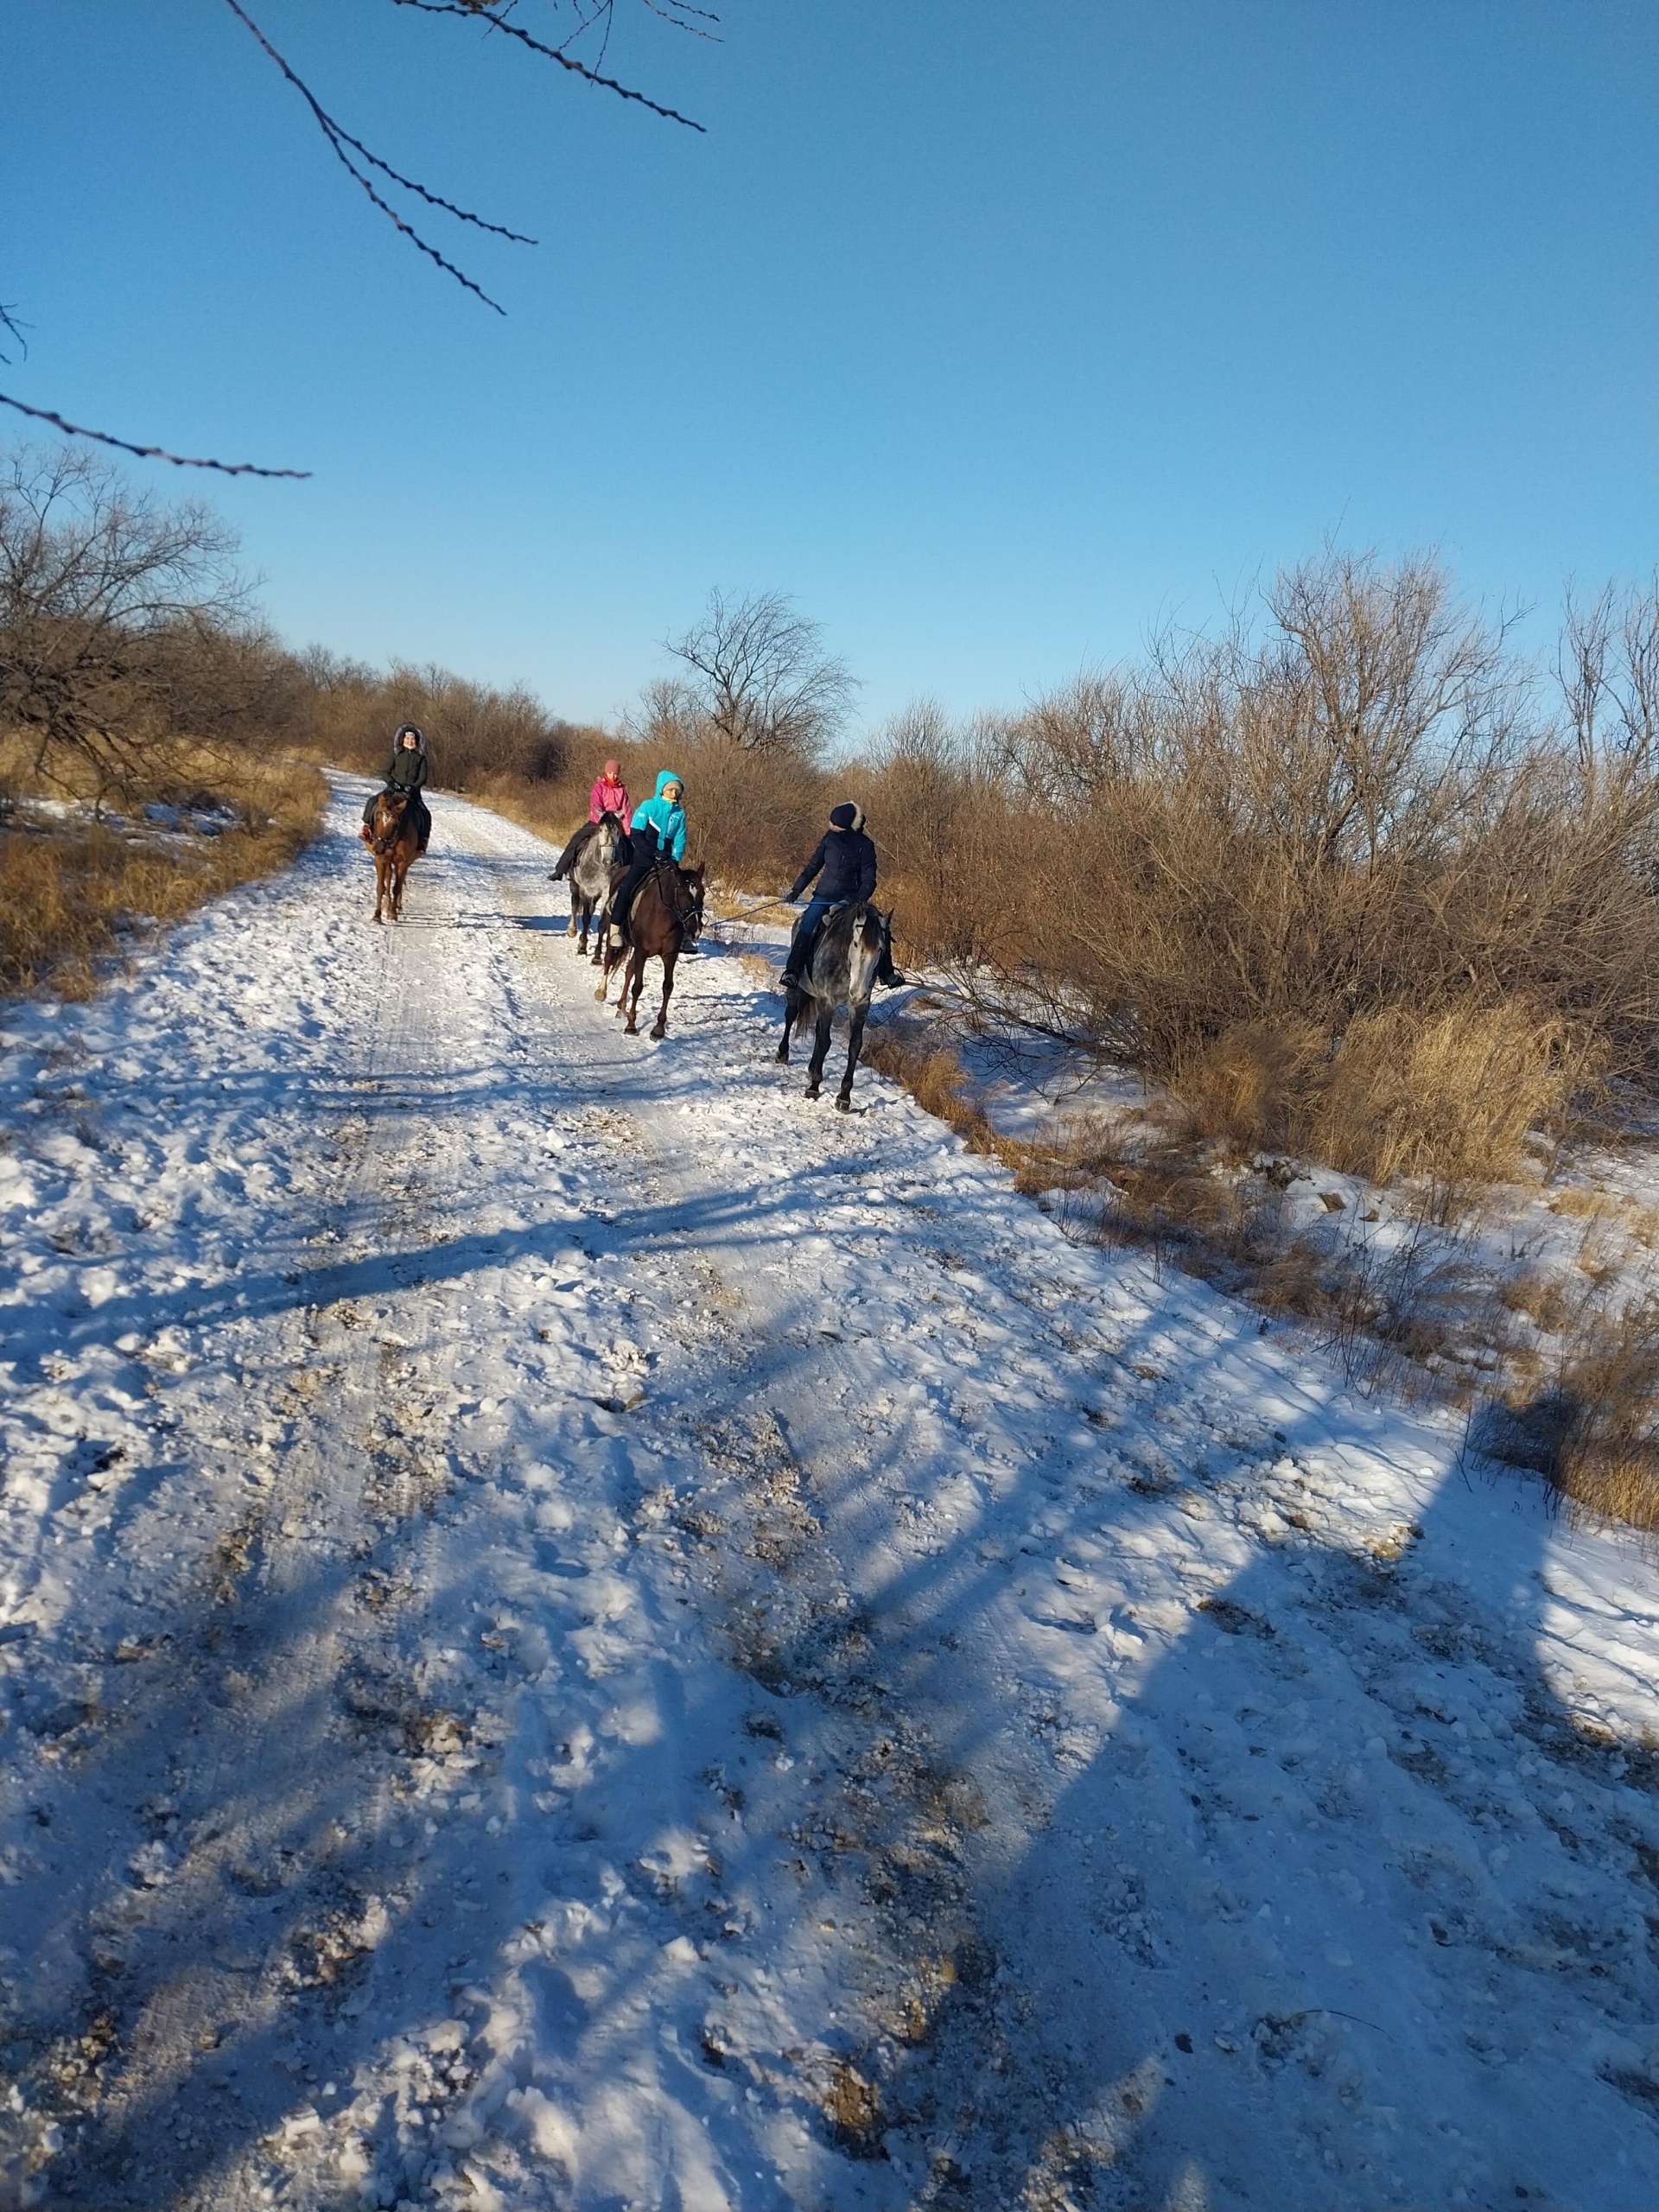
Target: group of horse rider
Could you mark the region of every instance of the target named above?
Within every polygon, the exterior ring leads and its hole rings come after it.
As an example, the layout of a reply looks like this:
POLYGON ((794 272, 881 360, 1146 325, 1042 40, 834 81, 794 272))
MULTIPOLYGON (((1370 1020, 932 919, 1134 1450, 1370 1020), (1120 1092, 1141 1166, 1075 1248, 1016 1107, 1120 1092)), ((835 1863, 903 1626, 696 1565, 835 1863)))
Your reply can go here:
MULTIPOLYGON (((683 860, 687 833, 683 779, 673 769, 659 772, 652 798, 633 807, 617 760, 606 760, 590 791, 588 817, 566 844, 553 872, 553 880, 566 876, 607 813, 617 822, 627 843, 627 870, 612 894, 609 914, 613 945, 626 944, 632 899, 658 866, 683 860)), ((786 985, 799 982, 824 921, 840 906, 872 899, 877 880, 877 855, 861 809, 848 800, 830 809, 829 827, 785 898, 786 904, 808 899, 795 925, 783 979, 786 985)), ((412 721, 400 725, 383 779, 384 791, 372 794, 364 806, 362 838, 371 841, 373 810, 382 795, 404 797, 415 815, 422 854, 427 849, 432 820, 423 794, 430 775, 425 734, 412 721)), ((906 980, 893 965, 890 944, 885 945, 876 981, 889 988, 901 988, 906 980)))
MULTIPOLYGON (((590 791, 588 817, 566 844, 552 873, 556 881, 567 875, 607 813, 616 820, 631 847, 627 871, 612 894, 609 918, 613 945, 627 943, 629 915, 634 896, 644 881, 665 861, 680 863, 687 842, 683 778, 671 769, 659 772, 652 798, 632 809, 619 761, 606 760, 590 791)), ((825 919, 840 906, 871 899, 876 886, 877 858, 874 844, 866 833, 864 812, 850 801, 830 810, 830 827, 785 896, 785 903, 798 902, 817 880, 804 911, 796 924, 783 979, 785 984, 798 982, 825 919)), ((885 947, 876 980, 891 988, 902 987, 906 980, 893 965, 890 944, 885 947)))

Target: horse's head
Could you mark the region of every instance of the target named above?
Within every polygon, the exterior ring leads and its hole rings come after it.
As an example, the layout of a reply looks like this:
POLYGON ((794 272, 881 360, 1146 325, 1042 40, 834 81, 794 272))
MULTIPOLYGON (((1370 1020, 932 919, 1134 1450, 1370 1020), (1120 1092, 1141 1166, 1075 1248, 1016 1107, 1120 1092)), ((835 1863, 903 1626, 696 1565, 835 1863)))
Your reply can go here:
POLYGON ((372 826, 373 832, 372 849, 377 855, 384 856, 390 854, 402 829, 410 803, 406 793, 383 792, 377 802, 372 826))
POLYGON ((679 887, 676 917, 687 939, 696 938, 702 925, 706 887, 706 870, 702 863, 692 868, 677 870, 679 887))
POLYGON ((892 918, 892 910, 885 913, 869 905, 861 905, 853 909, 853 925, 850 942, 852 950, 860 950, 878 959, 889 941, 892 918))

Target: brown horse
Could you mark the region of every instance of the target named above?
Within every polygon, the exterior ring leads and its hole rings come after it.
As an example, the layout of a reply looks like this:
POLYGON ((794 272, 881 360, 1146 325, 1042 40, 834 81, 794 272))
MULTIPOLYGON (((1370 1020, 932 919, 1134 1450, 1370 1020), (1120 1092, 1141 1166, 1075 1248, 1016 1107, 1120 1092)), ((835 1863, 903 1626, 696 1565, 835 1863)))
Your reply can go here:
MULTIPOLYGON (((631 943, 619 998, 618 1013, 626 1014, 626 1033, 637 1034, 637 1013, 646 962, 653 956, 661 958, 664 972, 663 999, 651 1037, 658 1040, 664 1039, 676 963, 685 945, 696 938, 702 927, 706 878, 702 866, 685 870, 666 861, 641 884, 633 899, 629 925, 631 943)), ((601 985, 594 995, 601 1004, 606 1000, 611 971, 624 955, 611 947, 607 931, 601 985)), ((613 880, 613 891, 626 870, 618 868, 613 880)))
POLYGON ((383 922, 383 907, 390 901, 391 919, 400 921, 404 884, 409 870, 420 851, 418 820, 406 794, 387 792, 379 796, 371 819, 370 849, 375 861, 377 888, 374 922, 383 922))

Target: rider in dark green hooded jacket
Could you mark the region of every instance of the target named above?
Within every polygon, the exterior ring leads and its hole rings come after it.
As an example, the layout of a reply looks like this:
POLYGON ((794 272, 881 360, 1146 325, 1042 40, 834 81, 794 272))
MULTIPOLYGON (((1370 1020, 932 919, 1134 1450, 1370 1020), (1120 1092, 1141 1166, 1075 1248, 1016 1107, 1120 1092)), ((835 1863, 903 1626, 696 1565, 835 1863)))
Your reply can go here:
MULTIPOLYGON (((425 737, 418 725, 406 721, 397 732, 390 760, 382 776, 385 792, 406 795, 414 810, 419 831, 419 849, 424 854, 430 835, 431 816, 422 794, 430 774, 425 737)), ((365 833, 369 828, 376 804, 382 793, 376 792, 366 800, 362 814, 365 833)))

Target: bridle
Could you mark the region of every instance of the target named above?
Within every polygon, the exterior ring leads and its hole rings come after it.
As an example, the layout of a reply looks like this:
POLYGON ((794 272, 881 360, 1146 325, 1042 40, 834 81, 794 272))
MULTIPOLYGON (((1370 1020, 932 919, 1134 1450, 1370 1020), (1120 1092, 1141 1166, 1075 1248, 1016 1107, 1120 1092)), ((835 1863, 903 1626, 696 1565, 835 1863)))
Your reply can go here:
POLYGON ((673 897, 664 900, 683 939, 693 939, 699 936, 702 919, 702 908, 695 891, 689 887, 678 866, 671 861, 664 861, 658 874, 667 874, 672 880, 673 897))
POLYGON ((371 850, 378 856, 384 857, 389 855, 403 826, 408 812, 409 802, 407 796, 394 799, 384 792, 377 804, 377 813, 379 804, 396 804, 397 811, 393 820, 373 841, 371 850))

